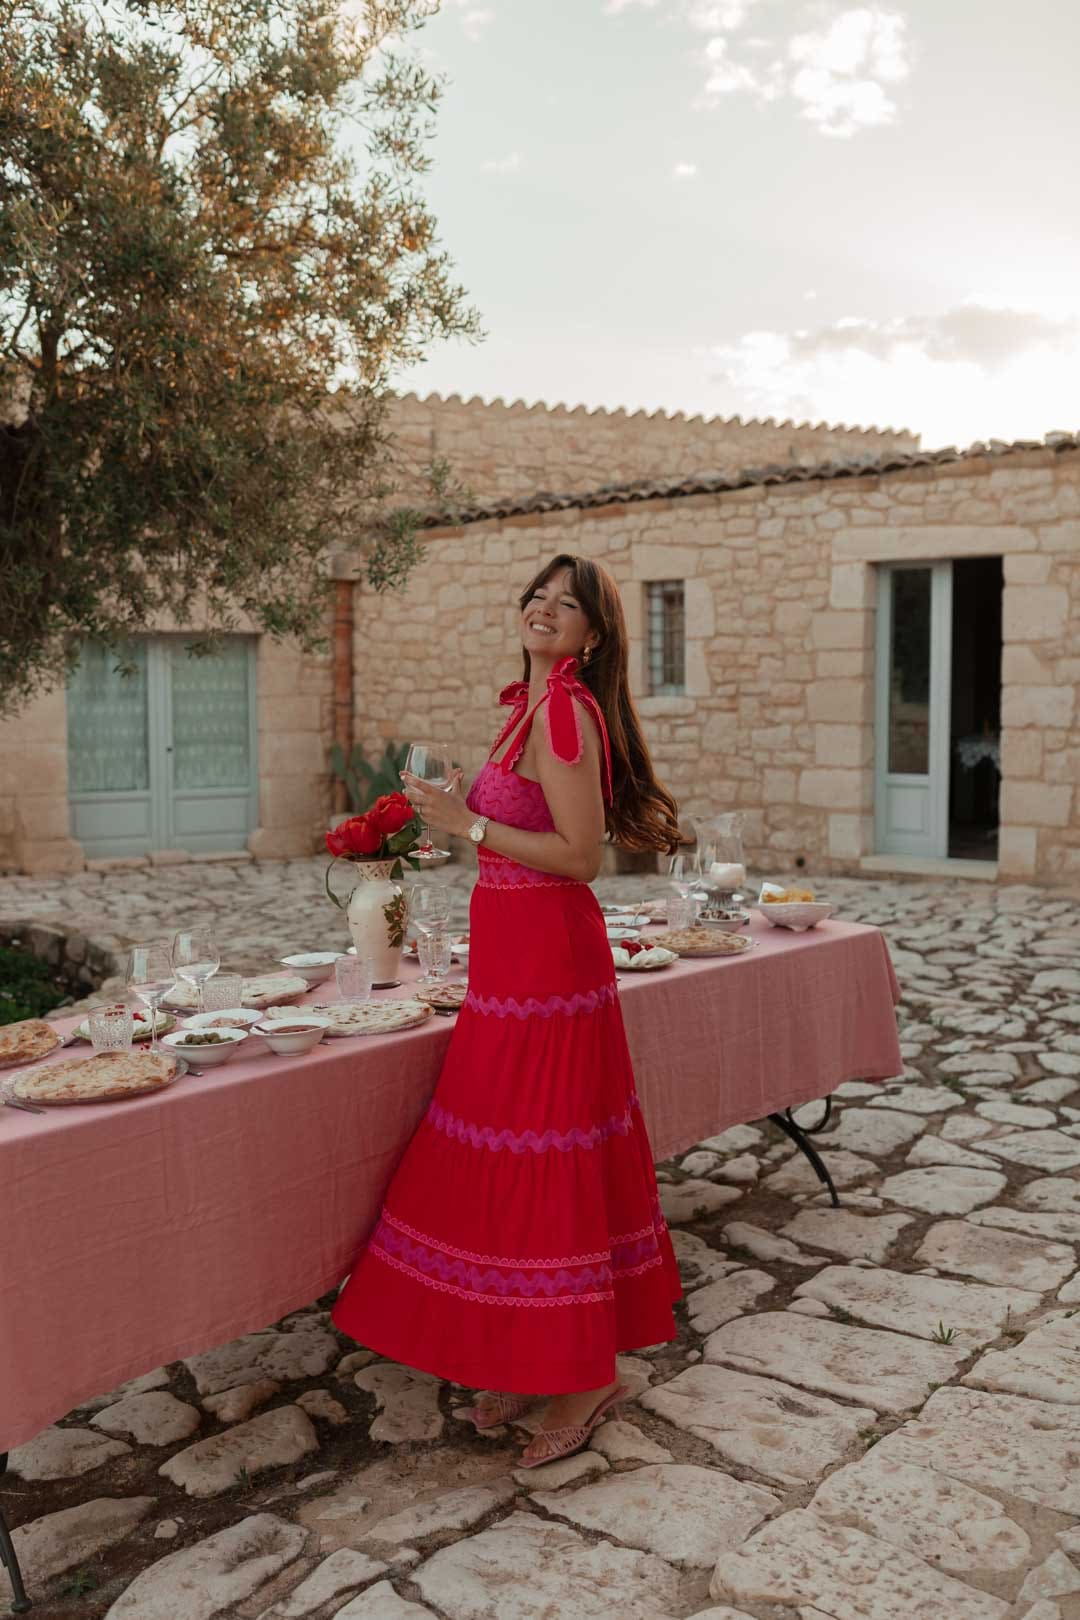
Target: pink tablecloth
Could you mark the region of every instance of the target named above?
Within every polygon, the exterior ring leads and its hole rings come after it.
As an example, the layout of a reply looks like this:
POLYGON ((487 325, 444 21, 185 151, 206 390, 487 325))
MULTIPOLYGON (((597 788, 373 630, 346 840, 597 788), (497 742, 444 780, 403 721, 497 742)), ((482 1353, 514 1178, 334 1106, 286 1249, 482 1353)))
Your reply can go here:
MULTIPOLYGON (((251 1055, 135 1103, 55 1110, 39 1117, 0 1107, 0 1453, 22 1443, 79 1403, 152 1368, 265 1326, 340 1283, 377 1212, 383 1189, 433 1090, 453 1021, 436 1018, 418 1031, 326 1043, 304 1060, 275 1058, 253 1040, 251 1055)), ((621 996, 642 1102, 659 1160, 725 1128, 829 1093, 846 1078, 887 1078, 902 1070, 893 1009, 898 990, 884 941, 876 930, 832 921, 807 935, 774 930, 754 917, 755 950, 744 958, 682 963, 662 974, 621 977, 621 996)))

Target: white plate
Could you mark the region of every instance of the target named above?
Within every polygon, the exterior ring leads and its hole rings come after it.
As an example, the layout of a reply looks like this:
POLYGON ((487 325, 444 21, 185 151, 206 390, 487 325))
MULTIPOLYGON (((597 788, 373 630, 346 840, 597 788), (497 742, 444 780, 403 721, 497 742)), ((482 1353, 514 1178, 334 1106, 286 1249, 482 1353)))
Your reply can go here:
MULTIPOLYGON (((151 1040, 151 1032, 149 1012, 133 1011, 133 1041, 151 1040)), ((158 1036, 175 1030, 177 1023, 176 1018, 158 1008, 156 1022, 158 1036)), ((89 1021, 85 1020, 78 1025, 70 1038, 85 1041, 90 1041, 89 1021)))
POLYGON ((606 924, 609 934, 630 929, 640 929, 648 925, 652 920, 648 914, 628 912, 606 920, 606 924))
POLYGON ((185 1021, 185 1029, 204 1029, 218 1027, 229 1027, 250 1030, 251 1026, 259 1022, 263 1014, 251 1008, 227 1008, 189 1016, 185 1021))
POLYGON ((655 971, 667 967, 678 960, 677 953, 658 947, 652 947, 631 957, 616 945, 611 952, 615 966, 623 970, 636 972, 655 971))
POLYGON ((835 907, 823 902, 791 902, 775 903, 761 902, 758 911, 773 926, 798 931, 806 931, 832 915, 835 907))
POLYGON ((640 928, 608 926, 607 933, 610 944, 622 940, 635 940, 640 937, 640 928))
POLYGON ((335 951, 301 953, 281 959, 281 965, 293 974, 302 976, 310 988, 323 982, 333 974, 335 963, 343 953, 335 951))

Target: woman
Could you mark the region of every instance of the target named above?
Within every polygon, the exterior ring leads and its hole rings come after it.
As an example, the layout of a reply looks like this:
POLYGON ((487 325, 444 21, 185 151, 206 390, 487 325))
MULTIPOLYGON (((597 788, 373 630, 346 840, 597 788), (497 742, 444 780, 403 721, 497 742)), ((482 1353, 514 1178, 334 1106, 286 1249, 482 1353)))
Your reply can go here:
POLYGON ((541 571, 520 599, 525 679, 500 695, 512 711, 467 799, 405 776, 406 790, 429 827, 478 842, 479 872, 471 903, 469 988, 431 1104, 390 1185, 378 1223, 332 1313, 339 1328, 392 1359, 465 1385, 493 1391, 467 1414, 480 1429, 521 1416, 541 1395, 550 1396, 542 1424, 521 1458, 528 1467, 580 1450, 606 1411, 625 1393, 615 1379, 615 1353, 673 1338, 672 1303, 681 1293, 674 1255, 658 1203, 652 1157, 635 1092, 604 919, 589 885, 600 869, 604 826, 623 847, 673 851, 679 842, 675 802, 655 777, 628 687, 626 625, 614 580, 595 562, 560 554, 541 571))

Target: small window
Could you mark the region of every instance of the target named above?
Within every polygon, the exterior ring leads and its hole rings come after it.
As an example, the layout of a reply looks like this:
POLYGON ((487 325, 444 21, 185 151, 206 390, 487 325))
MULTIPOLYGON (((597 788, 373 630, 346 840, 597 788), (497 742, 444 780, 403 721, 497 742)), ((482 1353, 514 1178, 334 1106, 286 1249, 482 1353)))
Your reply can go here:
POLYGON ((681 695, 685 692, 685 590, 683 581, 649 582, 646 587, 647 603, 649 693, 654 696, 681 695))

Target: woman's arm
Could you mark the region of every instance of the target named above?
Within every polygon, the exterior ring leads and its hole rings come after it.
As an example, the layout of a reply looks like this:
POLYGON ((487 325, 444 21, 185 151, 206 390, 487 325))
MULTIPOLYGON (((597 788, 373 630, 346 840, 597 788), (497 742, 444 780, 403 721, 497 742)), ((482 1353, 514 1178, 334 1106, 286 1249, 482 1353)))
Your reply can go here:
MULTIPOLYGON (((601 779, 600 739, 591 714, 575 700, 584 743, 581 761, 568 765, 552 753, 544 726, 535 727, 534 765, 554 822, 553 832, 532 832, 489 820, 482 847, 540 871, 590 882, 601 868, 605 824, 601 779)), ((411 798, 420 802, 424 822, 436 830, 465 837, 477 817, 467 806, 458 785, 450 794, 429 788, 417 778, 402 774, 411 798)))

